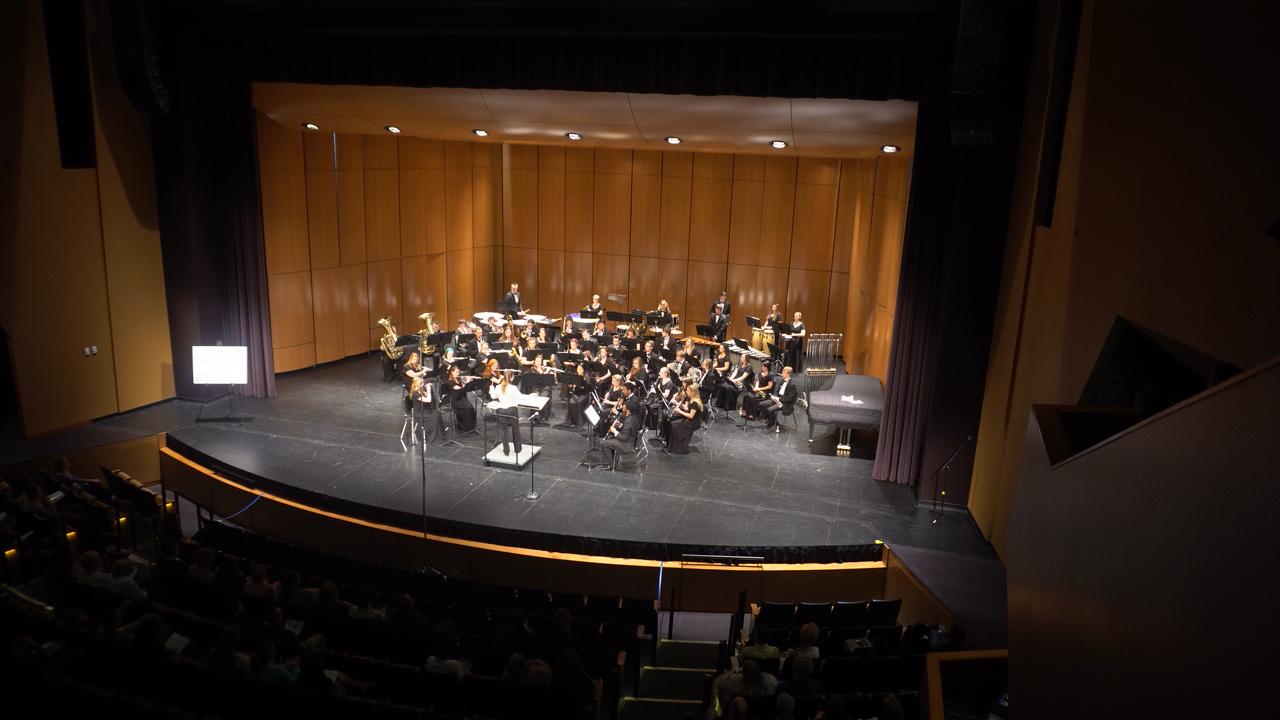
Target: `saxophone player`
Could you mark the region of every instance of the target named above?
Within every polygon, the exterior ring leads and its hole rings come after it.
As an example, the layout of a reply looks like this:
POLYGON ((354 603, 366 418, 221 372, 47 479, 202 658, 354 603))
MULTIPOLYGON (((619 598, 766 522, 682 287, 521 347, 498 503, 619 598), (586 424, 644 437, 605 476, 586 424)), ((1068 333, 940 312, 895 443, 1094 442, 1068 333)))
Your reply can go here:
POLYGON ((770 396, 775 386, 775 382, 770 372, 771 368, 768 361, 764 361, 759 375, 749 391, 744 390, 740 395, 742 407, 739 415, 753 421, 761 411, 761 406, 770 396))

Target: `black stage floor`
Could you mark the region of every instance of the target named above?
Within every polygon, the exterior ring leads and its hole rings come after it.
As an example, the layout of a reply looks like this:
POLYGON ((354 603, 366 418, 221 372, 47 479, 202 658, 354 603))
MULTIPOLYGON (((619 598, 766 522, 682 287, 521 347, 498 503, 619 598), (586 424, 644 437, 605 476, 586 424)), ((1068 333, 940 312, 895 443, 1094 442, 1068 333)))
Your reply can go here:
MULTIPOLYGON (((426 456, 428 527, 432 532, 556 550, 678 559, 680 552, 761 550, 777 559, 785 547, 787 559, 831 560, 836 547, 865 546, 877 541, 987 556, 987 546, 966 518, 952 515, 934 526, 928 508, 916 506, 910 487, 877 483, 870 478, 872 446, 855 447, 853 458, 835 456, 835 433, 823 431, 809 446, 804 411, 797 409, 798 431, 787 423, 780 434, 758 428, 744 432, 729 421, 718 421, 706 432, 700 448, 683 457, 651 452, 643 472, 588 470, 577 465, 589 445, 579 432, 553 427, 564 420, 564 400, 554 400, 552 427, 537 427, 535 441, 544 448, 535 463, 534 482, 541 498, 529 501, 530 471, 484 467, 481 436, 461 436, 464 448, 428 446, 426 456)), ((190 411, 179 413, 169 431, 172 445, 280 494, 323 503, 339 511, 410 528, 421 528, 422 466, 418 450, 401 446, 400 385, 381 383, 379 361, 371 355, 279 377, 277 399, 241 399, 240 412, 254 419, 244 424, 196 423, 190 411)))

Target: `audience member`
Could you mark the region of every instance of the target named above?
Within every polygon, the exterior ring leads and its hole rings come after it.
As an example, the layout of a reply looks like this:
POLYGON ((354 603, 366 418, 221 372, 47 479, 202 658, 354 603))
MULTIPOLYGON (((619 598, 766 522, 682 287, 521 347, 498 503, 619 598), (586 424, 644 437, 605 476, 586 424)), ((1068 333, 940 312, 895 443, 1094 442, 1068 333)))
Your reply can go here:
POLYGON ((779 648, 769 643, 771 629, 764 623, 756 621, 751 636, 751 644, 744 646, 739 654, 740 659, 748 659, 765 660, 779 657, 779 648))
POLYGON ((749 713, 749 706, 747 700, 741 696, 734 697, 725 710, 724 717, 728 720, 747 720, 749 713))
POLYGON ((112 565, 112 576, 107 585, 108 589, 132 600, 144 600, 148 597, 146 591, 141 588, 136 581, 137 568, 129 560, 121 558, 112 565))
POLYGON ((307 606, 314 605, 316 601, 318 590, 314 588, 302 586, 301 574, 296 571, 288 571, 283 574, 279 586, 279 599, 282 604, 293 607, 307 606))
POLYGON ((822 684, 819 680, 813 677, 814 665, 813 661, 805 657, 801 657, 791 661, 791 669, 792 675, 791 679, 780 686, 780 691, 786 692, 795 698, 809 698, 824 695, 824 690, 822 684))
POLYGON ((517 648, 527 646, 537 642, 537 634, 529 628, 524 610, 516 606, 510 613, 507 625, 500 627, 495 634, 495 639, 503 646, 507 648, 517 648))
POLYGON ((819 628, 814 622, 804 623, 799 632, 799 643, 797 647, 787 650, 783 655, 784 659, 791 660, 806 658, 812 660, 817 660, 819 656, 819 649, 817 645, 819 637, 819 628))
POLYGON ((837 694, 832 694, 827 697, 822 709, 814 716, 814 720, 844 720, 848 717, 845 707, 843 697, 837 694))
POLYGON ((895 695, 887 694, 882 700, 879 712, 877 716, 877 720, 903 720, 905 716, 905 711, 901 703, 895 695))
POLYGON ((552 617, 552 624, 547 639, 550 644, 566 647, 572 646, 574 639, 574 634, 571 614, 567 608, 561 607, 556 610, 552 617))
POLYGON ((349 616, 356 619, 377 620, 386 619, 382 609, 373 605, 373 590, 365 585, 352 591, 352 603, 349 612, 349 616))
POLYGON ((213 551, 205 547, 199 547, 194 551, 191 564, 188 569, 188 576, 198 581, 213 584, 217 576, 217 570, 215 566, 216 555, 213 551))
POLYGON ((278 585, 269 580, 267 569, 264 565, 256 563, 251 566, 250 577, 244 582, 243 591, 248 596, 268 601, 274 601, 278 599, 278 585))
POLYGON ((290 687, 296 685, 298 672, 296 667, 291 667, 277 662, 275 644, 269 640, 263 640, 256 648, 251 662, 250 675, 254 681, 267 685, 290 687))
POLYGON ((391 623, 407 627, 424 628, 430 626, 424 614, 416 609, 412 596, 403 593, 396 596, 393 603, 387 606, 386 619, 391 623))
POLYGON ((89 586, 106 589, 110 589, 112 577, 103 571, 101 557, 96 551, 91 550, 81 554, 79 562, 82 572, 75 578, 76 582, 89 586))
POLYGON ((788 692, 779 692, 776 698, 776 720, 794 720, 795 706, 795 699, 788 692))
POLYGON ((551 668, 541 659, 528 659, 520 653, 514 653, 509 657, 500 679, 503 686, 510 688, 530 688, 547 686, 551 681, 552 675, 551 668))
POLYGON ((207 665, 212 672, 223 676, 247 678, 250 672, 250 659, 248 655, 238 650, 241 639, 239 628, 235 625, 225 625, 222 630, 216 643, 210 652, 207 661, 207 665))
POLYGON ((777 678, 771 674, 763 672, 756 661, 748 659, 742 663, 740 671, 722 673, 713 684, 713 692, 718 699, 721 708, 727 708, 731 700, 736 696, 762 696, 775 694, 777 687, 777 678))

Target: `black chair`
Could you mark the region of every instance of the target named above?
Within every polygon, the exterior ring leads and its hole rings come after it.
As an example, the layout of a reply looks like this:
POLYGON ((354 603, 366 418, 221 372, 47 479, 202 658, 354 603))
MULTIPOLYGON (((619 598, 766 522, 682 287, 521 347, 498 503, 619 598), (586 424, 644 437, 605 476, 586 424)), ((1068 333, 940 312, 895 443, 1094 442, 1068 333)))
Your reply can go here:
POLYGON ((869 632, 869 638, 871 645, 871 653, 876 656, 883 657, 898 655, 900 649, 903 629, 901 625, 872 627, 869 632))
POLYGON ((794 603, 783 603, 767 602, 761 604, 759 612, 756 618, 756 622, 762 622, 772 628, 787 628, 792 626, 795 622, 796 609, 794 603))
POLYGON ((842 601, 835 603, 832 609, 830 620, 830 624, 836 626, 851 627, 864 626, 868 625, 867 601, 842 601))
POLYGON ((810 622, 823 626, 829 624, 831 613, 831 603, 801 602, 797 607, 795 617, 795 624, 800 625, 810 622))
POLYGON ((888 626, 896 624, 902 601, 900 598, 891 600, 871 600, 868 606, 866 623, 861 623, 870 626, 888 626))

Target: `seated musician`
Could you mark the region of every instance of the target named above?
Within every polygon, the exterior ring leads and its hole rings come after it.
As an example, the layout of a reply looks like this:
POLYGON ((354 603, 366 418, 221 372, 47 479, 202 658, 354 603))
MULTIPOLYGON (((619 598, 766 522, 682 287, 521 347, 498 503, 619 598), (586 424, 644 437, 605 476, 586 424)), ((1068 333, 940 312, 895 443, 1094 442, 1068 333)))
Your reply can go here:
POLYGON ((616 333, 611 339, 608 348, 612 356, 617 356, 625 349, 621 342, 622 336, 616 333))
POLYGON ((491 352, 489 345, 482 339, 476 342, 475 352, 475 356, 472 363, 473 370, 478 373, 488 362, 491 352))
POLYGON ((639 355, 633 357, 625 378, 625 382, 637 391, 641 391, 646 388, 648 379, 648 374, 645 368, 645 364, 639 355))
POLYGON ((659 328, 669 328, 673 321, 673 315, 670 310, 668 302, 662 298, 654 312, 656 324, 659 328))
POLYGON ((759 405, 769 397, 775 386, 775 382, 771 373, 771 368, 768 361, 764 361, 760 372, 750 389, 739 393, 742 407, 739 414, 749 420, 755 420, 761 412, 759 405))
POLYGON ((606 348, 602 347, 598 350, 596 361, 604 369, 598 374, 596 387, 598 394, 604 394, 610 388, 615 377, 621 381, 621 375, 617 370, 612 361, 606 348))
POLYGON ((600 317, 604 312, 604 308, 600 301, 600 296, 597 294, 593 294, 590 303, 583 308, 583 310, 591 313, 595 313, 595 317, 600 317))
POLYGON ((671 330, 669 326, 665 326, 660 329, 660 333, 655 346, 660 350, 674 350, 677 343, 675 339, 671 334, 671 330))
POLYGON ((590 401, 591 383, 593 379, 587 372, 582 364, 575 363, 575 368, 571 371, 588 384, 578 384, 570 386, 570 393, 567 404, 567 428, 577 428, 585 419, 584 412, 590 401))
POLYGON ((715 368, 714 361, 710 356, 702 361, 701 368, 702 374, 698 384, 700 388, 702 396, 706 401, 710 402, 721 377, 715 368))
POLYGON ((502 333, 502 326, 498 323, 498 319, 493 317, 488 317, 485 323, 487 332, 492 333, 502 333))
POLYGON ((445 346, 443 354, 441 358, 442 368, 446 370, 462 359, 457 356, 454 346, 450 344, 445 346))
POLYGON ((512 326, 511 325, 507 325, 502 328, 499 342, 510 343, 514 346, 518 347, 518 338, 512 326))
POLYGON ((712 311, 708 324, 711 330, 712 338, 718 342, 724 342, 728 328, 728 317, 722 313, 721 305, 718 303, 712 306, 712 311))
POLYGON ((536 338, 529 337, 524 340, 522 351, 519 354, 518 360, 522 370, 530 369, 533 365, 535 356, 541 356, 541 352, 538 348, 536 338))
POLYGON ((418 420, 423 436, 424 442, 435 442, 441 435, 442 426, 434 390, 433 382, 427 380, 420 376, 412 377, 409 394, 418 413, 418 420))
POLYGON ((643 348, 645 363, 651 371, 665 364, 663 356, 656 349, 654 340, 650 339, 645 341, 643 348))
POLYGON ((635 414, 638 416, 641 414, 642 404, 640 394, 635 391, 632 385, 624 383, 621 389, 623 394, 622 403, 635 414))
POLYGON ((701 421, 700 416, 703 410, 702 402, 697 387, 692 385, 687 385, 682 388, 681 396, 673 406, 668 447, 670 453, 683 455, 689 453, 689 440, 701 421))
POLYGON ((722 379, 728 376, 732 369, 733 364, 725 346, 722 344, 716 346, 716 351, 714 359, 714 369, 718 377, 722 379))
POLYGON ((448 368, 444 389, 456 418, 456 427, 459 432, 465 433, 473 431, 476 426, 476 413, 465 389, 465 382, 459 367, 455 365, 448 368))
POLYGON ((701 354, 693 338, 690 337, 685 339, 683 343, 683 347, 686 357, 690 362, 697 363, 701 363, 701 354))
POLYGON ((614 374, 610 376, 610 383, 608 391, 604 393, 601 402, 605 409, 611 412, 617 412, 619 406, 625 399, 623 391, 624 387, 623 376, 619 374, 614 374))
POLYGON ((616 467, 617 455, 619 451, 631 451, 635 448, 636 439, 640 430, 640 420, 624 403, 622 407, 621 414, 610 429, 609 434, 600 444, 606 464, 612 468, 616 467))
POLYGON ((793 372, 792 367, 788 366, 783 368, 776 391, 771 397, 768 403, 761 406, 768 416, 767 426, 774 426, 777 431, 778 412, 785 410, 788 415, 798 399, 799 390, 792 378, 793 372))
POLYGON ((628 327, 624 335, 624 339, 629 340, 636 340, 638 336, 635 327, 628 327))
POLYGON ((466 319, 460 319, 453 336, 452 341, 456 346, 461 347, 468 342, 473 335, 471 326, 466 319))
MULTIPOLYGON (((580 346, 580 339, 576 336, 570 336, 567 341, 567 346, 562 352, 577 356, 581 356, 583 352, 580 346)), ((572 370, 572 366, 576 365, 577 361, 567 360, 565 363, 565 369, 572 370)))
POLYGON ((690 370, 691 364, 686 355, 685 350, 681 349, 676 351, 676 359, 670 366, 677 378, 683 378, 690 370))
POLYGON ((739 363, 720 383, 719 387, 722 407, 729 409, 728 403, 732 401, 736 408, 736 400, 744 390, 752 386, 754 379, 754 374, 749 363, 748 357, 745 353, 739 356, 739 363))
POLYGON ((604 341, 608 340, 609 334, 605 321, 602 317, 596 323, 591 335, 598 341, 604 341))
POLYGON ((497 385, 501 378, 502 373, 499 367, 497 358, 489 358, 485 363, 484 367, 480 374, 480 377, 490 382, 490 386, 497 385))
POLYGON ((402 381, 407 389, 410 387, 413 380, 427 376, 427 371, 421 363, 420 354, 415 350, 410 352, 408 357, 402 367, 402 381))

